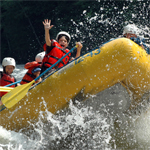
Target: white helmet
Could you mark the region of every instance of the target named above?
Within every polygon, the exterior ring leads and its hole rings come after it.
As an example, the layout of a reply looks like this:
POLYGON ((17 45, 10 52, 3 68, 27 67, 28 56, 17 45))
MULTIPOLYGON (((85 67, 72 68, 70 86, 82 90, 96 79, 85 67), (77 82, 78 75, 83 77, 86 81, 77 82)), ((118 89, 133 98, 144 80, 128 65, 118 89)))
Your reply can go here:
POLYGON ((42 61, 45 55, 45 51, 38 53, 35 58, 35 61, 39 62, 43 62, 42 61))
POLYGON ((64 31, 62 31, 58 33, 56 37, 57 42, 58 40, 59 35, 66 35, 69 39, 68 43, 69 43, 71 39, 70 35, 66 32, 64 31))
POLYGON ((3 59, 2 64, 3 67, 10 65, 14 66, 15 68, 16 64, 14 58, 8 57, 7 57, 3 59))
POLYGON ((124 36, 124 34, 129 33, 133 34, 138 35, 139 31, 139 29, 133 24, 128 24, 128 25, 124 27, 123 34, 124 36))

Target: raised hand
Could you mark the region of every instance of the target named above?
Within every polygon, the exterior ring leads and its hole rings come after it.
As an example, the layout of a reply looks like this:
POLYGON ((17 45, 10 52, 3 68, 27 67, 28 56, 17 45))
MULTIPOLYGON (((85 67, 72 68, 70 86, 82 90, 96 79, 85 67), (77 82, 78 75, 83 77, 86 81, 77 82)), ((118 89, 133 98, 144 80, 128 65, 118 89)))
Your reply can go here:
POLYGON ((51 20, 45 19, 43 22, 44 27, 45 29, 49 29, 49 30, 55 25, 51 25, 51 20))

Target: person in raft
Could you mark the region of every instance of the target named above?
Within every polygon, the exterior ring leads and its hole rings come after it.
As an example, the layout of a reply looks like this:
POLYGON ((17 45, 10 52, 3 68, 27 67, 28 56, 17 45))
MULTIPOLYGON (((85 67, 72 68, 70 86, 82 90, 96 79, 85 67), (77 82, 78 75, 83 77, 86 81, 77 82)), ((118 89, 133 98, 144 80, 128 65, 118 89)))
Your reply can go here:
POLYGON ((140 31, 139 28, 138 28, 133 24, 128 24, 128 25, 124 27, 123 33, 123 37, 128 38, 132 40, 144 49, 145 49, 148 54, 150 54, 150 49, 148 47, 148 45, 147 47, 144 41, 146 40, 143 38, 138 37, 140 31))
MULTIPOLYGON (((16 82, 16 81, 15 77, 11 75, 13 72, 15 68, 16 64, 15 60, 13 59, 15 58, 7 57, 3 59, 2 63, 3 71, 0 71, 0 86, 5 86, 12 83, 16 82)), ((8 92, 1 92, 0 90, 0 98, 1 100, 1 97, 7 93, 8 92)), ((17 85, 13 85, 10 87, 15 87, 18 85, 16 84, 17 85)), ((2 105, 2 102, 0 101, 0 105, 2 105)))
MULTIPOLYGON (((67 45, 68 46, 71 39, 70 35, 67 32, 63 31, 59 32, 56 37, 56 40, 50 40, 50 36, 49 31, 53 26, 52 24, 51 26, 51 20, 45 19, 43 22, 44 27, 45 31, 45 39, 46 43, 43 47, 46 53, 42 62, 42 68, 41 73, 45 71, 46 69, 50 67, 54 64, 60 59, 67 53, 69 52, 69 49, 67 49, 67 45)), ((68 63, 70 61, 74 59, 74 58, 71 57, 71 53, 62 60, 62 61, 53 68, 54 70, 62 67, 68 63)), ((77 47, 77 52, 75 58, 79 57, 80 55, 81 50, 83 46, 81 46, 83 45, 79 42, 76 43, 77 47)), ((51 72, 50 70, 49 72, 51 72)))
MULTIPOLYGON (((24 67, 25 69, 29 69, 28 70, 24 76, 21 82, 19 83, 21 84, 25 84, 30 82, 36 78, 40 75, 42 62, 43 58, 44 58, 45 52, 40 52, 42 53, 38 53, 35 58, 35 61, 26 63, 24 67)), ((37 83, 41 81, 43 79, 39 78, 36 82, 37 83)))

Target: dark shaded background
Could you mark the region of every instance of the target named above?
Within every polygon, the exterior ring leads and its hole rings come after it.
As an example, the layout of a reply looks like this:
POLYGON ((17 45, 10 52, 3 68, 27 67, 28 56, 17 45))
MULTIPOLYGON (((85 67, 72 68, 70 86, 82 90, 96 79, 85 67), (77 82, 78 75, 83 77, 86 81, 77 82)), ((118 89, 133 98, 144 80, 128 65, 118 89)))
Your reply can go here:
MULTIPOLYGON (((1 13, 1 22, 0 26, 1 32, 1 58, 0 63, 4 57, 12 57, 16 59, 17 64, 23 64, 29 61, 33 61, 37 53, 43 51, 42 46, 45 42, 44 37, 44 27, 42 21, 47 18, 52 20, 54 27, 50 30, 51 38, 55 38, 58 32, 62 30, 69 32, 71 34, 72 38, 69 48, 72 48, 75 44, 76 41, 81 41, 83 44, 82 55, 88 51, 112 38, 122 34, 123 26, 127 23, 134 23, 142 27, 146 26, 150 27, 150 1, 139 1, 135 0, 131 1, 123 1, 125 0, 117 1, 86 1, 82 0, 76 1, 24 1, 20 0, 18 1, 0 1, 1 13)), ((75 55, 76 51, 71 54, 75 55)), ((148 37, 150 35, 144 35, 148 37)))

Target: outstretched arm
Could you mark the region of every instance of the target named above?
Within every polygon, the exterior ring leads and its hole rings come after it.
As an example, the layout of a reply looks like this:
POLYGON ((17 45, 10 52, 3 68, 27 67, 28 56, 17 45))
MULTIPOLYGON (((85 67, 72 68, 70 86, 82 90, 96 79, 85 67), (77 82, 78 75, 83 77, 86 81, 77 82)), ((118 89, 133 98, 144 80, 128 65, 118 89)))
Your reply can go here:
POLYGON ((45 38, 46 44, 47 46, 51 46, 51 43, 49 31, 49 30, 54 26, 49 24, 51 24, 51 20, 45 19, 43 22, 44 27, 45 31, 45 38))

